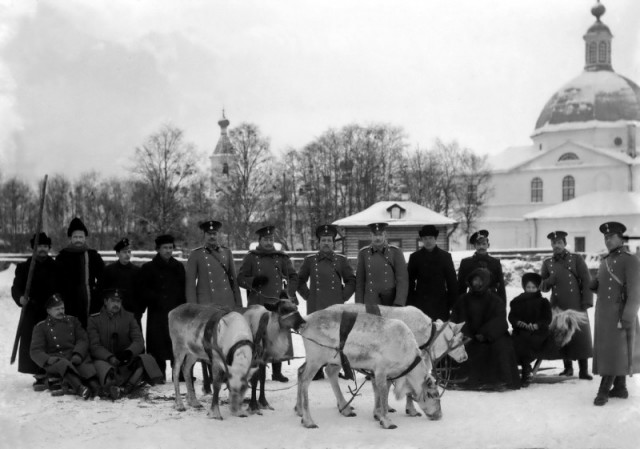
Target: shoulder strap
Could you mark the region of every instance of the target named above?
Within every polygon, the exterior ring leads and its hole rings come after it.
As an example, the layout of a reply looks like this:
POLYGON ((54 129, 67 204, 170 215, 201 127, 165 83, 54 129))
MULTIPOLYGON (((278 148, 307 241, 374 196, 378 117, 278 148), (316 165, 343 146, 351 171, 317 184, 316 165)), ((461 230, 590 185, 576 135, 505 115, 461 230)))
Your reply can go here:
POLYGON ((609 258, 605 259, 605 265, 607 269, 607 270, 611 276, 619 285, 624 286, 624 284, 620 279, 619 277, 614 274, 609 265, 608 262, 609 258))

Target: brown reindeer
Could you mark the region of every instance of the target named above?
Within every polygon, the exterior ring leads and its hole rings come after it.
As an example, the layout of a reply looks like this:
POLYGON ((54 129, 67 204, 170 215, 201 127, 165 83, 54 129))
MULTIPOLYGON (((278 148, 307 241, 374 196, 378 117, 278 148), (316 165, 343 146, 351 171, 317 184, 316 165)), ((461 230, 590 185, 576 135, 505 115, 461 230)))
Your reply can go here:
POLYGON ((223 382, 228 385, 231 415, 243 417, 248 416, 242 405, 243 398, 248 387, 248 379, 252 377, 257 368, 253 362, 253 339, 251 330, 244 317, 239 313, 204 305, 187 303, 177 307, 169 313, 169 328, 172 341, 174 357, 173 374, 177 410, 184 412, 185 408, 180 394, 179 381, 179 372, 182 367, 187 390, 187 402, 193 408, 203 408, 195 395, 191 370, 196 361, 205 359, 211 368, 214 389, 212 401, 208 416, 215 419, 222 419, 218 403, 220 390, 223 382))
MULTIPOLYGON (((374 416, 384 428, 391 429, 396 428, 387 415, 388 411, 387 400, 389 389, 389 381, 394 381, 396 398, 409 395, 415 400, 430 419, 435 420, 442 418, 440 400, 435 381, 431 374, 431 369, 422 358, 420 350, 410 329, 401 321, 368 314, 358 314, 351 330, 346 339, 342 351, 354 369, 368 370, 373 373, 373 384, 375 401, 374 416)), ((306 323, 301 328, 306 354, 306 362, 298 369, 298 392, 295 412, 302 417, 302 424, 309 429, 317 427, 311 417, 309 410, 308 389, 314 375, 322 366, 327 365, 327 375, 337 381, 331 383, 340 413, 346 416, 355 416, 354 409, 348 405, 338 386, 337 376, 341 363, 340 350, 340 329, 343 312, 333 309, 324 309, 306 316, 306 323)))
POLYGON ((265 365, 269 362, 281 360, 288 351, 291 329, 297 330, 305 321, 300 314, 296 305, 290 299, 282 299, 273 304, 255 305, 241 310, 251 329, 255 343, 261 345, 262 351, 258 360, 260 364, 257 374, 251 380, 252 389, 249 409, 252 413, 261 414, 260 409, 266 409, 273 410, 266 399, 264 390, 266 373, 265 365), (256 401, 256 392, 258 383, 260 383, 259 399, 256 401))
MULTIPOLYGON (((398 319, 404 322, 412 332, 421 351, 426 364, 431 366, 444 357, 449 356, 459 363, 467 361, 467 354, 464 345, 464 336, 461 331, 464 323, 457 324, 438 320, 434 322, 418 308, 411 306, 403 307, 377 306, 381 316, 387 318, 398 319)), ((360 313, 366 313, 366 306, 362 304, 338 304, 328 308, 333 310, 360 313)), ((405 412, 410 416, 422 416, 415 408, 413 400, 407 395, 405 412)), ((391 407, 388 411, 395 412, 391 407)))

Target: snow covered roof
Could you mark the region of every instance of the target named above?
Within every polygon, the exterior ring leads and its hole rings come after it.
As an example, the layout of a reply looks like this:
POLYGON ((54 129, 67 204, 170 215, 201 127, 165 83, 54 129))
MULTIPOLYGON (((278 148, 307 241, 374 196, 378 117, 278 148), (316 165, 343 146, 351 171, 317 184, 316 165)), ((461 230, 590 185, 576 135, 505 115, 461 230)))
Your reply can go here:
POLYGON ((392 226, 417 226, 429 224, 436 225, 454 225, 456 221, 418 204, 411 201, 381 201, 360 212, 353 215, 333 222, 334 225, 344 227, 354 227, 365 226, 371 223, 380 222, 385 222, 392 226), (390 210, 395 204, 405 211, 400 218, 391 218, 391 214, 390 210))
POLYGON ((604 217, 616 215, 640 215, 640 192, 603 191, 586 194, 564 202, 523 215, 525 219, 575 218, 600 216, 604 217))
POLYGON ((527 162, 544 153, 531 144, 530 146, 525 146, 509 147, 501 152, 488 157, 488 164, 492 172, 497 172, 508 171, 515 167, 527 162))

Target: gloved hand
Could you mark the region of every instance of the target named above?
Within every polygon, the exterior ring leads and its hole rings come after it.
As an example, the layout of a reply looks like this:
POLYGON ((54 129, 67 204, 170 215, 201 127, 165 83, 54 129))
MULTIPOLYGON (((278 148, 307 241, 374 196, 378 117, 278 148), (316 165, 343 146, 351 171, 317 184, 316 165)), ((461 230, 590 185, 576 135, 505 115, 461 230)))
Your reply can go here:
POLYGON ((523 321, 519 321, 515 324, 520 328, 521 328, 525 329, 526 327, 526 323, 522 322, 523 321))
POLYGON ((263 275, 257 275, 259 276, 255 276, 252 283, 252 287, 255 289, 259 288, 268 284, 269 280, 267 276, 263 275))
POLYGON ((486 340, 484 336, 481 334, 476 334, 475 337, 476 340, 480 342, 484 342, 486 340))
POLYGON ((117 367, 120 365, 120 362, 118 358, 114 355, 113 355, 109 357, 108 361, 112 366, 117 367))
POLYGON ((60 358, 55 356, 51 356, 47 359, 46 364, 47 365, 52 365, 59 361, 60 359, 60 358))
POLYGON ((115 354, 116 358, 123 364, 128 364, 134 356, 130 350, 123 350, 115 354))
POLYGON ((78 365, 82 363, 82 358, 79 354, 75 353, 74 353, 71 358, 70 360, 73 365, 78 365))

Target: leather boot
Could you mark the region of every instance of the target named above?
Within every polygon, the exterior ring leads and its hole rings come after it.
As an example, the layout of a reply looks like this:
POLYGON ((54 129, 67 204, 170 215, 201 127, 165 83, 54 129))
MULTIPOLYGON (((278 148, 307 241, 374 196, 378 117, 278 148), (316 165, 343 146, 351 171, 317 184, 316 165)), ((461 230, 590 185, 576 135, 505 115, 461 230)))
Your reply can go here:
POLYGON ((579 379, 590 380, 594 378, 589 374, 588 369, 588 359, 580 359, 579 361, 578 359, 579 371, 579 379))
POLYGON ((283 376, 281 370, 282 366, 281 362, 277 362, 272 363, 272 379, 273 381, 284 382, 288 382, 289 380, 287 377, 283 376))
POLYGON ((523 363, 522 365, 521 382, 521 386, 525 388, 529 386, 531 382, 532 376, 532 369, 529 363, 523 363))
POLYGON ((566 376, 570 377, 573 376, 572 360, 568 359, 564 359, 563 361, 564 365, 564 370, 558 375, 562 376, 566 376))
POLYGON ((614 380, 614 376, 602 376, 602 378, 598 392, 596 397, 594 400, 594 405, 599 406, 603 406, 608 402, 609 394, 609 390, 610 390, 614 380))
POLYGON ((609 398, 617 398, 628 399, 628 391, 626 387, 626 376, 615 376, 613 383, 613 388, 609 392, 609 398))

